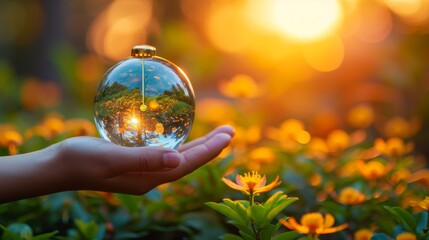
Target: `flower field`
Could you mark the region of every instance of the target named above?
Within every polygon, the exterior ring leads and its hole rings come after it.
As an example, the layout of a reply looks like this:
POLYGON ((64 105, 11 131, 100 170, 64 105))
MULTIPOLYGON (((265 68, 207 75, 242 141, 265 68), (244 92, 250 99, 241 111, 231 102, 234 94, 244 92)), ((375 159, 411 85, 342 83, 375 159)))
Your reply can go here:
POLYGON ((146 43, 156 46, 159 56, 167 58, 182 68, 189 77, 195 92, 195 116, 188 141, 198 138, 218 126, 231 125, 236 130, 231 144, 215 159, 182 179, 159 186, 141 196, 95 191, 69 191, 0 204, 0 239, 206 239, 251 240, 325 239, 388 240, 429 239, 429 60, 429 18, 426 14, 429 4, 427 0, 399 1, 326 0, 323 6, 314 1, 274 0, 204 1, 188 0, 174 1, 100 0, 92 2, 78 1, 72 3, 6 0, 0 3, 0 56, 0 157, 36 151, 74 136, 99 136, 94 123, 94 98, 98 82, 106 71, 117 62, 128 57, 131 46, 146 43), (61 18, 54 13, 65 12, 61 18))

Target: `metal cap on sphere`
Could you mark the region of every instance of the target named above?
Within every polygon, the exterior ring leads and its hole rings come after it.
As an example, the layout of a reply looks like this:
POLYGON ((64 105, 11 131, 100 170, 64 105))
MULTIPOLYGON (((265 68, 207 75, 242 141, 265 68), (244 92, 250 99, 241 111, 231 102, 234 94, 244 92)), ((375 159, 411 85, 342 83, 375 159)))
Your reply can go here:
POLYGON ((152 46, 148 45, 136 45, 138 46, 134 46, 131 51, 131 55, 132 57, 141 58, 148 58, 152 57, 156 55, 156 48, 152 46))

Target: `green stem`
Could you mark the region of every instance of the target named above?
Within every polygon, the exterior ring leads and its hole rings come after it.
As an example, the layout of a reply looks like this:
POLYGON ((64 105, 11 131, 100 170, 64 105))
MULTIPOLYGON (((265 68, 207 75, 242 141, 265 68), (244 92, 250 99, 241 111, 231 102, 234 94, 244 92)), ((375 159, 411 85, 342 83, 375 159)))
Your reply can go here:
POLYGON ((310 233, 309 236, 310 239, 314 240, 318 240, 319 238, 318 239, 318 234, 314 233, 310 233))
MULTIPOLYGON (((261 237, 260 237, 258 232, 256 228, 255 227, 254 222, 252 218, 250 218, 250 224, 253 231, 255 235, 255 239, 257 240, 261 240, 261 237)), ((254 196, 253 192, 250 192, 249 199, 249 203, 251 208, 254 204, 254 196)))

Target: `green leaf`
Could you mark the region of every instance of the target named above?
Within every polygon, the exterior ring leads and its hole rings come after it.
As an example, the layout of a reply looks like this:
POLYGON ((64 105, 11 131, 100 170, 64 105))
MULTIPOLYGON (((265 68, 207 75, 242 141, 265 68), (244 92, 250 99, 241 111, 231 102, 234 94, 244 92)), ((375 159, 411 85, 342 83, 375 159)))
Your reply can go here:
POLYGON ((260 231, 260 235, 263 240, 267 239, 268 240, 272 239, 271 238, 275 233, 277 229, 275 225, 271 224, 267 224, 269 225, 265 225, 260 231))
POLYGON ((282 211, 288 206, 294 202, 298 200, 299 199, 294 197, 292 198, 287 198, 283 199, 274 207, 268 212, 267 218, 270 222, 273 219, 282 211))
POLYGON ((32 240, 39 240, 52 239, 52 237, 56 235, 58 232, 59 231, 55 231, 48 233, 40 234, 32 238, 32 240))
POLYGON ((236 212, 228 206, 224 204, 220 203, 210 202, 205 203, 205 204, 213 209, 218 212, 224 215, 230 219, 241 224, 245 226, 246 224, 243 220, 240 215, 236 214, 238 213, 236 212))
POLYGON ((409 227, 411 230, 411 232, 415 232, 417 225, 416 221, 413 216, 413 215, 408 212, 402 208, 400 207, 393 207, 393 210, 397 212, 401 217, 404 221, 409 227))
POLYGON ((278 235, 271 239, 274 240, 291 240, 295 238, 299 235, 299 233, 295 231, 288 231, 290 232, 285 232, 278 235))
POLYGON ((263 204, 266 209, 270 209, 276 204, 279 199, 283 197, 284 199, 285 197, 286 199, 287 195, 280 191, 277 192, 270 197, 270 198, 266 200, 264 204, 263 204))
POLYGON ((247 211, 244 205, 240 202, 235 202, 234 206, 236 211, 238 214, 243 220, 246 225, 250 223, 250 216, 249 216, 247 211))
POLYGON ((221 239, 228 240, 243 240, 243 238, 239 236, 227 233, 228 234, 223 234, 225 235, 221 236, 221 239))
POLYGON ((240 230, 239 232, 242 237, 246 240, 255 240, 255 236, 253 232, 246 231, 246 232, 240 230))
POLYGON ((22 239, 19 235, 5 227, 6 226, 0 225, 0 227, 3 231, 3 233, 1 237, 1 239, 16 240, 22 240, 22 239))
POLYGON ((409 224, 407 223, 409 216, 408 216, 403 212, 407 212, 406 211, 402 209, 404 211, 399 210, 397 210, 402 208, 397 207, 393 207, 393 208, 388 206, 384 206, 384 209, 386 209, 393 219, 408 231, 410 232, 414 232, 416 223, 415 222, 414 218, 411 216, 412 221, 414 222, 414 230, 411 226, 413 225, 413 223, 409 224))
MULTIPOLYGON (((33 235, 33 233, 32 229, 28 224, 18 223, 15 223, 8 225, 7 230, 15 234, 20 238, 18 239, 32 239, 33 235)), ((7 237, 3 237, 6 239, 7 239, 7 237)))
POLYGON ((79 219, 78 218, 75 222, 76 225, 80 233, 87 239, 96 239, 99 227, 96 222, 92 221, 86 223, 79 219))
POLYGON ((224 198, 222 201, 229 207, 230 207, 230 208, 235 210, 235 202, 228 198, 224 198))
POLYGON ((139 207, 142 200, 141 197, 137 196, 130 195, 124 194, 114 194, 114 195, 127 209, 131 214, 134 214, 139 212, 139 207))
POLYGON ((254 205, 247 210, 249 210, 249 214, 255 225, 259 228, 261 228, 267 223, 266 218, 267 213, 264 207, 263 206, 258 204, 259 205, 254 205))
POLYGON ((250 218, 247 212, 246 207, 242 204, 246 204, 249 202, 237 201, 233 201, 230 199, 226 198, 222 200, 226 205, 232 209, 242 218, 244 225, 248 225, 246 224, 250 223, 250 218))

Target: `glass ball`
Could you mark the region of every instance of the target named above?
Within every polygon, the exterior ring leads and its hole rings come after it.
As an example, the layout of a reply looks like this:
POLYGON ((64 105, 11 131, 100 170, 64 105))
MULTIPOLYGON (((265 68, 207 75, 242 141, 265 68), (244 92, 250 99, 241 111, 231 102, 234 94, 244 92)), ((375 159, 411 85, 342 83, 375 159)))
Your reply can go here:
POLYGON ((181 69, 171 62, 155 55, 156 48, 146 45, 134 47, 131 52, 131 57, 118 63, 108 70, 102 78, 98 86, 94 102, 94 110, 96 127, 101 137, 116 144, 126 146, 159 146, 177 149, 186 139, 191 129, 193 123, 195 107, 195 99, 193 90, 189 79, 181 69))

